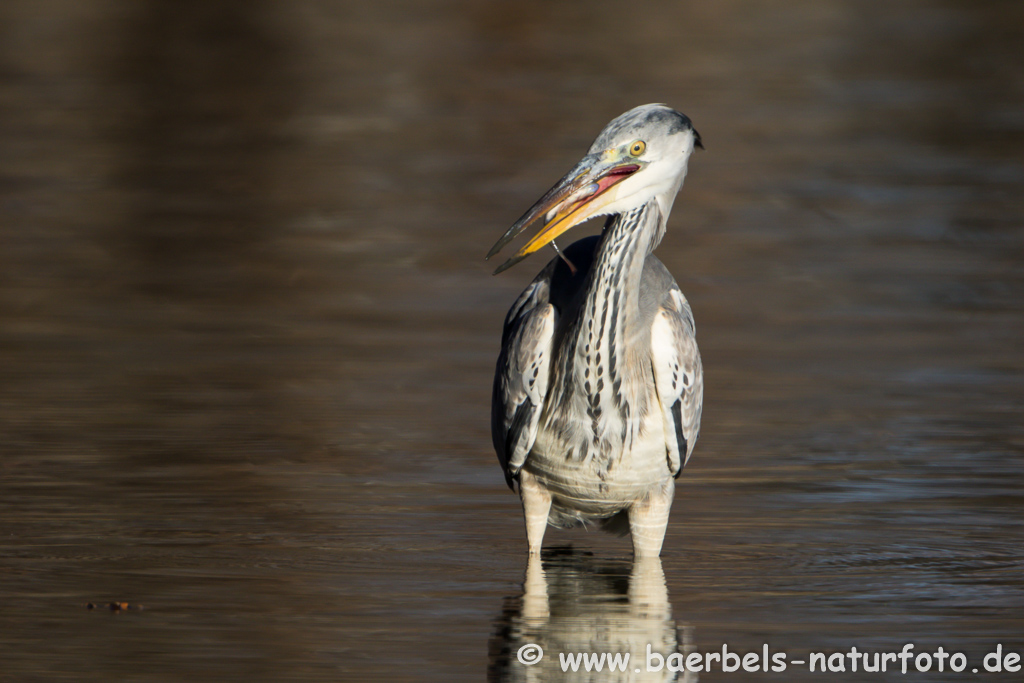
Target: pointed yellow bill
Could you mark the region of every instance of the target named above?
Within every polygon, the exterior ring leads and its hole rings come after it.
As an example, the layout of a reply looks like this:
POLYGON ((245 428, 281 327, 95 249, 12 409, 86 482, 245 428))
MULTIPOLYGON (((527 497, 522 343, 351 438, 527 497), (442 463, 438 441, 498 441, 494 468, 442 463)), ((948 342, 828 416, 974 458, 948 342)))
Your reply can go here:
POLYGON ((495 274, 502 272, 551 242, 569 229, 600 213, 615 198, 605 195, 608 189, 627 178, 642 167, 639 163, 612 165, 605 163, 591 163, 589 168, 579 173, 579 167, 560 181, 518 221, 492 249, 488 256, 492 256, 520 232, 543 215, 550 216, 545 224, 517 253, 496 269, 495 274))

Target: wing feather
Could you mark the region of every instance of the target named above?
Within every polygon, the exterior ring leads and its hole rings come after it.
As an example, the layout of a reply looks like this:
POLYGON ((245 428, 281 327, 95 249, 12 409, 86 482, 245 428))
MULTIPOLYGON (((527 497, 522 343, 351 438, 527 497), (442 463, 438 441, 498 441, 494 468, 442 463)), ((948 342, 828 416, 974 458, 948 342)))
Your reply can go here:
POLYGON ((679 289, 673 285, 665 300, 655 315, 651 330, 652 361, 656 387, 663 411, 665 426, 666 453, 670 471, 677 477, 692 453, 699 435, 703 395, 703 369, 696 341, 694 320, 689 304, 679 289))
POLYGON ((523 293, 509 311, 504 327, 502 349, 497 362, 492 400, 492 436, 494 447, 510 488, 534 444, 548 387, 557 313, 548 300, 549 284, 541 275, 523 293))

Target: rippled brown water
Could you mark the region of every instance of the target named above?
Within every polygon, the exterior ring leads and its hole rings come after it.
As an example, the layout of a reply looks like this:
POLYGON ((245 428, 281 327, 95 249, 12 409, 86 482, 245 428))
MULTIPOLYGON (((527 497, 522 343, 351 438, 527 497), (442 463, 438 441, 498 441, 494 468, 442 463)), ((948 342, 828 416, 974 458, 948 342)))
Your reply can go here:
MULTIPOLYGON (((551 648, 649 640, 686 650, 786 651, 929 650, 963 651, 975 667, 996 644, 1024 654, 1024 426, 1024 13, 1014 1, 618 3, 326 3, 11 0, 0 6, 0 674, 2 680, 561 680, 551 648), (633 567, 627 541, 591 533, 549 532, 548 543, 564 547, 528 576, 518 500, 506 490, 489 443, 489 392, 502 318, 513 298, 543 263, 531 260, 495 279, 481 257, 507 226, 574 162, 610 117, 645 101, 666 101, 691 116, 709 149, 695 156, 660 253, 693 304, 707 376, 703 436, 677 495, 661 568, 633 567), (549 644, 547 666, 527 669, 514 656, 528 637, 549 644), (126 600, 143 610, 86 609, 126 600)), ((701 674, 701 680, 818 680, 835 676, 793 667, 784 674, 701 674)), ((903 680, 889 674, 846 674, 847 680, 903 680)), ((918 674, 916 680, 964 680, 964 674, 918 674)))

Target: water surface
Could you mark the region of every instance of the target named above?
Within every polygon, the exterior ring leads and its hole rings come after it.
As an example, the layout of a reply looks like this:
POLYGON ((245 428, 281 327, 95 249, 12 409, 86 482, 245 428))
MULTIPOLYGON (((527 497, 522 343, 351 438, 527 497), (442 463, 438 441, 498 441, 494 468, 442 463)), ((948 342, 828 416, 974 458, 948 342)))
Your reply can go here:
MULTIPOLYGON (((213 2, 194 8, 162 1, 16 2, 0 8, 0 354, 0 663, 3 680, 368 680, 411 681, 562 680, 550 663, 527 670, 513 655, 530 636, 561 646, 651 640, 686 652, 711 650, 809 652, 928 650, 964 651, 974 668, 995 645, 1024 654, 1024 427, 1024 93, 1022 9, 1012 2, 852 2, 588 4, 213 2), (506 488, 489 444, 490 385, 503 315, 543 262, 535 258, 494 279, 482 257, 497 237, 580 156, 606 121, 635 104, 665 101, 690 115, 708 147, 694 158, 659 253, 695 309, 707 385, 701 440, 680 484, 659 572, 631 564, 628 541, 590 532, 549 532, 545 564, 528 567, 518 500, 506 488)), ((822 680, 794 666, 783 673, 700 673, 700 680, 822 680)), ((845 675, 850 680, 903 680, 891 673, 845 675)), ((964 680, 964 674, 918 674, 918 680, 964 680)))

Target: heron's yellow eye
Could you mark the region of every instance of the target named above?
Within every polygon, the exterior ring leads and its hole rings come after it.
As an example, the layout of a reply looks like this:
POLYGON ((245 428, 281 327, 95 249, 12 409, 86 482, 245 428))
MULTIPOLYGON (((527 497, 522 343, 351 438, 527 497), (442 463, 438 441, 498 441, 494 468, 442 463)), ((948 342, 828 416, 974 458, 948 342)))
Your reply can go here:
POLYGON ((635 157, 642 155, 646 149, 646 145, 644 141, 640 140, 636 140, 630 145, 629 154, 635 157))

